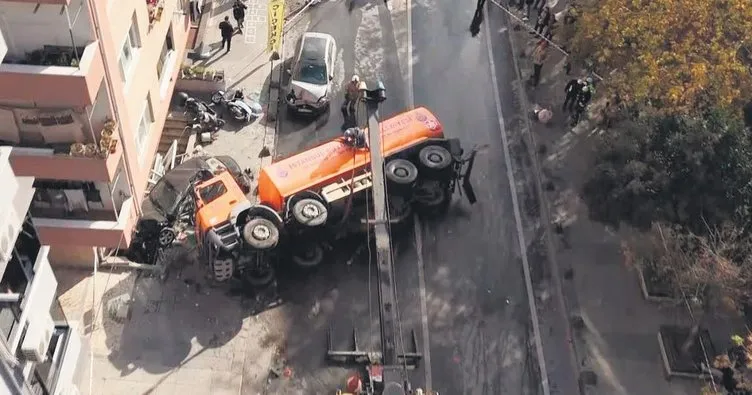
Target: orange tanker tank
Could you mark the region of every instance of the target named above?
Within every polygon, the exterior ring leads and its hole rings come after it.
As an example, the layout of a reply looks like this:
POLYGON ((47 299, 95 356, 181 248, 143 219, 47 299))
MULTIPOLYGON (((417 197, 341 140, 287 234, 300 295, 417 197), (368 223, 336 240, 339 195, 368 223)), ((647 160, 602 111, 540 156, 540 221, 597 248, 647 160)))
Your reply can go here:
MULTIPOLYGON (((262 168, 260 173, 258 190, 259 200, 281 213, 286 198, 305 190, 315 190, 328 184, 334 180, 350 178, 353 171, 362 170, 370 161, 369 149, 354 149, 345 143, 342 138, 336 138, 322 144, 262 168)), ((435 115, 425 108, 419 107, 380 122, 383 154, 386 157, 415 145, 427 139, 436 138, 443 138, 443 127, 435 115)))

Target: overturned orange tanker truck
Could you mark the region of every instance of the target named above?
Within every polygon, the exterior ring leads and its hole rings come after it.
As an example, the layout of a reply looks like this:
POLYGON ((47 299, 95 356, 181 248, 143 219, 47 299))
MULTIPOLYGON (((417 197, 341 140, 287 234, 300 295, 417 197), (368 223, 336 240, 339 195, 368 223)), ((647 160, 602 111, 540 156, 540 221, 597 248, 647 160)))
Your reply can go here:
MULTIPOLYGON (((251 204, 229 174, 215 173, 214 177, 194 186, 196 205, 196 230, 202 255, 210 264, 216 280, 223 281, 239 274, 256 286, 272 280, 275 263, 283 256, 302 267, 312 267, 322 262, 325 252, 324 245, 347 234, 366 231, 369 223, 371 177, 369 148, 352 146, 344 137, 339 137, 264 167, 258 177, 257 204, 251 204)), ((476 200, 469 179, 476 151, 464 152, 458 139, 445 139, 442 123, 427 108, 416 108, 380 122, 387 189, 390 224, 400 224, 411 218, 414 209, 439 214, 450 204, 454 190, 464 191, 471 204, 476 200)))

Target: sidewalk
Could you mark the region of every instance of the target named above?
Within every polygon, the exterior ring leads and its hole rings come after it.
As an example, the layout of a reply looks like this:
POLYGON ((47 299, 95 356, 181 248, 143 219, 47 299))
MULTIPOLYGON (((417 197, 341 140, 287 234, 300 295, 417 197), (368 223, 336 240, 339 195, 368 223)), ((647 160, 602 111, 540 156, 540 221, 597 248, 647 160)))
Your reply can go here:
MULTIPOLYGON (((548 274, 557 269, 553 275, 559 277, 569 320, 569 328, 563 329, 552 323, 562 318, 554 294, 556 278, 545 274, 537 286, 543 333, 565 330, 576 350, 576 359, 581 381, 583 372, 594 372, 598 383, 581 391, 587 394, 699 394, 700 381, 678 379, 666 380, 658 344, 658 330, 661 325, 672 324, 690 325, 691 321, 684 305, 663 306, 644 300, 639 287, 636 272, 625 265, 621 250, 623 231, 618 234, 600 224, 589 220, 587 209, 579 195, 588 170, 591 166, 598 129, 585 120, 573 130, 565 125, 566 119, 561 110, 564 86, 568 80, 579 76, 574 69, 569 77, 564 72, 565 56, 549 47, 548 57, 543 67, 541 82, 537 88, 529 87, 521 95, 528 110, 536 103, 552 109, 555 115, 548 126, 531 122, 528 149, 539 165, 541 190, 545 193, 542 206, 550 213, 541 217, 541 222, 550 217, 548 230, 554 251, 546 251, 552 267, 541 269, 548 274), (578 320, 574 317, 581 317, 583 325, 571 325, 578 320)), ((515 55, 526 54, 517 60, 524 81, 532 74, 531 54, 537 39, 524 29, 511 31, 515 55)), ((734 322, 727 317, 712 317, 710 331, 716 350, 725 350, 734 322)), ((557 387, 557 364, 565 355, 550 355, 551 350, 566 349, 564 344, 545 344, 549 376, 553 393, 558 394, 565 390, 557 387)), ((590 110, 593 120, 597 111, 595 103, 590 110)), ((510 26, 520 24, 510 17, 510 26)), ((553 11, 560 12, 564 5, 558 5, 553 11)), ((529 23, 534 25, 534 16, 529 23)))
MULTIPOLYGON (((172 263, 165 283, 144 273, 103 270, 95 274, 67 269, 55 269, 60 285, 60 299, 69 321, 80 321, 82 333, 87 337, 91 353, 82 352, 83 365, 88 366, 79 385, 83 395, 232 394, 259 394, 267 392, 269 371, 282 347, 285 320, 289 313, 276 309, 259 314, 274 295, 247 296, 225 286, 214 287, 206 280, 204 264, 197 261, 194 251, 187 250, 172 263)), ((227 15, 235 26, 231 8, 233 0, 217 0, 206 3, 204 37, 199 37, 210 50, 209 58, 193 63, 224 72, 227 90, 244 89, 246 96, 261 103, 266 109, 269 101, 269 79, 273 67, 279 68, 279 62, 270 63, 270 54, 266 52, 267 20, 267 0, 248 0, 244 31, 233 38, 231 52, 220 50, 221 41, 217 25, 227 15)), ((249 125, 238 125, 229 120, 216 141, 202 148, 208 155, 227 155, 233 157, 243 169, 250 168, 256 178, 259 169, 273 157, 276 122, 266 114, 249 125), (270 151, 269 157, 258 157, 264 146, 270 151)))
POLYGON ((87 338, 91 353, 81 353, 82 364, 89 367, 78 384, 82 395, 158 395, 208 394, 227 395, 263 393, 271 363, 278 347, 273 341, 268 341, 271 322, 279 319, 273 310, 261 318, 252 314, 254 306, 228 294, 226 289, 212 289, 205 281, 200 265, 189 258, 182 260, 183 266, 172 269, 170 278, 164 283, 136 272, 118 272, 102 271, 93 276, 73 269, 56 270, 61 292, 60 299, 69 320, 82 323, 81 330, 87 338))

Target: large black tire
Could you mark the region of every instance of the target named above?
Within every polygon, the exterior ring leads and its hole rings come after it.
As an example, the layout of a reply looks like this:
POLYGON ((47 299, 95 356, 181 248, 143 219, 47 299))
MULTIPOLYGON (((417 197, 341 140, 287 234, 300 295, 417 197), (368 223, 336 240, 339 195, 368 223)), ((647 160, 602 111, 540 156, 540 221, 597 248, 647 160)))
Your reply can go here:
POLYGON ((397 186, 399 190, 404 191, 410 190, 418 177, 418 168, 411 162, 404 159, 392 159, 385 165, 385 175, 388 181, 393 185, 397 186))
POLYGON ((296 222, 304 226, 313 227, 324 225, 326 223, 328 216, 328 211, 325 205, 321 202, 315 199, 309 198, 305 198, 295 202, 292 210, 292 214, 296 222))
POLYGON ((262 287, 270 284, 275 278, 275 274, 273 268, 267 267, 265 271, 251 270, 247 270, 243 275, 243 279, 250 285, 254 287, 262 287))
POLYGON ((243 238, 246 243, 253 248, 260 250, 267 250, 276 247, 279 241, 280 231, 273 222, 261 217, 256 217, 247 222, 243 228, 243 238))
POLYGON ((437 145, 428 145, 420 150, 418 155, 419 159, 421 176, 430 178, 441 177, 447 174, 453 163, 453 159, 451 153, 444 147, 437 145))
POLYGON ((172 245, 176 238, 176 233, 173 228, 165 227, 159 230, 158 241, 160 246, 164 247, 172 245))
POLYGON ((292 257, 293 262, 299 267, 308 268, 316 267, 322 263, 324 258, 324 251, 322 245, 315 243, 310 243, 295 251, 292 257))
POLYGON ((423 181, 416 186, 413 196, 415 202, 420 208, 432 210, 440 208, 445 205, 450 198, 449 192, 446 187, 437 181, 423 181))

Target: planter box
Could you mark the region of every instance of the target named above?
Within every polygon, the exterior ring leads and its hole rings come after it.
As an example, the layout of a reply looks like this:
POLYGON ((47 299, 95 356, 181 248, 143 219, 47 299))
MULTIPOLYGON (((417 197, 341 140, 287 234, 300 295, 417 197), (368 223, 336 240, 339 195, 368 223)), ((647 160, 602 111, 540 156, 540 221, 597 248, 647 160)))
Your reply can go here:
POLYGON ((217 90, 226 90, 226 83, 224 79, 220 81, 205 80, 197 79, 177 79, 175 89, 176 91, 199 92, 204 92, 209 93, 213 92, 217 90))
POLYGON ((672 377, 682 377, 703 380, 709 378, 710 374, 701 368, 701 364, 705 363, 705 353, 711 359, 717 354, 709 336, 709 332, 705 329, 701 328, 694 342, 691 346, 687 355, 683 355, 680 349, 690 332, 691 328, 675 326, 661 326, 658 332, 658 341, 663 365, 665 373, 668 379, 672 377))
POLYGON ((661 286, 656 287, 655 285, 650 283, 649 279, 651 278, 649 271, 645 271, 642 267, 637 267, 638 280, 643 297, 650 302, 661 303, 677 303, 680 299, 673 295, 671 291, 665 289, 661 286))

